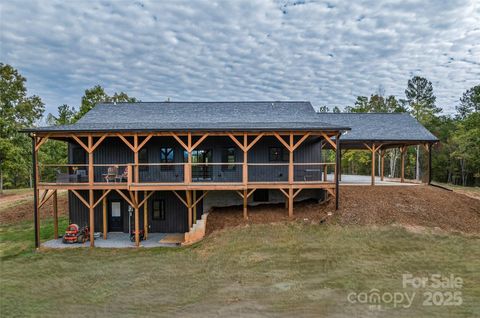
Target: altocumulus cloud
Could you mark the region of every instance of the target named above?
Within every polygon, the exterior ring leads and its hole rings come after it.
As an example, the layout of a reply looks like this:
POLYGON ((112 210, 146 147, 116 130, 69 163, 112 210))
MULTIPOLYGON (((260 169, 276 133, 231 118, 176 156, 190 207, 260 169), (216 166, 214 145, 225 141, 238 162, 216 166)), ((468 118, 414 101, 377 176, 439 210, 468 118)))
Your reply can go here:
POLYGON ((448 112, 452 110, 464 90, 480 82, 480 6, 476 0, 427 1, 423 0, 379 1, 310 1, 306 0, 268 1, 105 1, 1 1, 1 61, 17 67, 27 78, 30 91, 43 97, 49 112, 64 102, 76 107, 85 89, 97 84, 104 86, 108 92, 123 91, 142 100, 239 100, 310 100, 315 105, 343 106, 352 104, 357 95, 369 95, 382 86, 387 93, 403 97, 407 79, 414 75, 423 75, 433 82, 438 104, 448 112))

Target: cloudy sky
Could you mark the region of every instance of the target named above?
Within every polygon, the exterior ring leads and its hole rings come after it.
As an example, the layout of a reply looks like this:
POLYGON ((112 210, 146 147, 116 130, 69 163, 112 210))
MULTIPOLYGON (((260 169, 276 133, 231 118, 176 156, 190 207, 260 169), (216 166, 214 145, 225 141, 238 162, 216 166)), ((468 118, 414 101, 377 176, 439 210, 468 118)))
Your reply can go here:
POLYGON ((480 0, 447 0, 355 1, 266 0, 256 1, 125 1, 121 0, 109 1, 23 1, 1 0, 0 27, 0 61, 15 66, 28 80, 29 93, 40 95, 50 112, 63 103, 78 107, 84 89, 100 84, 110 93, 123 91, 144 101, 162 101, 168 98, 175 101, 238 100, 310 100, 314 106, 350 106, 358 95, 370 95, 383 87, 385 94, 403 98, 407 80, 414 75, 426 76, 433 83, 438 105, 448 112, 453 111, 463 91, 480 83, 480 0))

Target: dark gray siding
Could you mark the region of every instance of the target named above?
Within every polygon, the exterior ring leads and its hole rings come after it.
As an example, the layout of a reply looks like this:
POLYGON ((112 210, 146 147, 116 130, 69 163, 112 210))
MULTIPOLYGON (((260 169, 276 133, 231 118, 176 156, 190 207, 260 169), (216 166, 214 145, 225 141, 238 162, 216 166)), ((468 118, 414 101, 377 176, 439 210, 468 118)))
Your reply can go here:
MULTIPOLYGON (((187 232, 187 209, 172 192, 164 191, 158 191, 148 201, 149 207, 150 227, 152 232, 187 232), (165 221, 152 220, 151 215, 154 199, 165 199, 166 217, 165 221)), ((94 164, 120 164, 133 163, 133 152, 119 138, 106 138, 102 144, 97 148, 94 154, 94 164)), ((275 166, 249 166, 249 181, 288 181, 288 160, 275 166)), ((148 162, 157 164, 160 160, 160 148, 164 147, 175 148, 175 162, 180 163, 184 162, 184 149, 171 137, 154 137, 145 145, 148 153, 148 162)), ((229 137, 209 137, 196 148, 199 149, 212 149, 213 162, 221 162, 223 149, 231 147, 236 148, 235 161, 239 163, 243 162, 243 153, 229 137)), ((166 172, 158 167, 151 166, 140 170, 140 178, 142 182, 154 181, 183 182, 183 166, 174 167, 166 172), (160 175, 168 174, 168 180, 160 179, 160 175)), ((262 138, 258 143, 253 146, 249 153, 248 158, 249 163, 269 163, 269 148, 274 147, 284 148, 282 144, 274 137, 267 136, 262 138)), ((318 138, 309 138, 294 152, 294 163, 322 162, 318 138)), ((70 220, 80 225, 88 224, 88 210, 83 204, 73 193, 69 193, 70 220)), ((212 177, 214 181, 241 181, 242 172, 240 164, 234 171, 223 171, 221 166, 213 167, 212 177)), ((95 208, 95 231, 103 231, 102 203, 95 208)), ((128 232, 128 204, 122 204, 123 224, 124 232, 128 232)), ((295 166, 295 180, 302 180, 305 173, 304 167, 295 166)), ((109 166, 95 169, 95 181, 102 181, 102 175, 109 166)), ((113 191, 107 196, 107 200, 123 200, 119 194, 113 191)), ((197 218, 201 217, 203 206, 201 201, 197 207, 197 218)), ((72 162, 72 150, 78 145, 69 145, 69 162, 72 162)), ((95 199, 101 198, 101 191, 95 191, 95 199)), ((88 199, 88 191, 79 191, 84 197, 88 199)), ((141 225, 143 228, 143 208, 140 212, 141 225)), ((201 196, 201 191, 197 191, 197 197, 201 196)), ((140 196, 141 201, 143 197, 143 191, 140 196)))

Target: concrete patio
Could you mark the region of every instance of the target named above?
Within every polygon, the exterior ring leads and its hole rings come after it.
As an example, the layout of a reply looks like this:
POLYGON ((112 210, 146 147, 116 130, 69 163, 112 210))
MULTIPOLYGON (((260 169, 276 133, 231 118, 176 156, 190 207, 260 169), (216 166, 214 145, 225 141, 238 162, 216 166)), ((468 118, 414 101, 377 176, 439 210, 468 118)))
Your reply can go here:
MULTIPOLYGON (((181 235, 173 233, 149 233, 148 239, 140 242, 140 246, 145 248, 164 247, 179 247, 182 242, 181 235)), ((103 236, 95 239, 95 247, 106 248, 135 248, 135 242, 130 241, 128 233, 121 233, 111 232, 113 233, 108 233, 107 240, 103 239, 103 236)), ((75 248, 90 247, 90 242, 88 241, 83 244, 78 243, 72 244, 64 244, 61 237, 58 239, 50 240, 43 243, 41 246, 45 248, 56 248, 60 249, 67 248, 75 248)))
MULTIPOLYGON (((359 175, 346 175, 342 174, 341 176, 340 185, 371 185, 371 176, 359 175)), ((418 185, 421 183, 416 183, 411 180, 406 180, 402 183, 399 178, 385 178, 382 182, 380 177, 375 177, 375 186, 413 186, 418 185)), ((334 174, 328 174, 328 180, 334 180, 334 174)))

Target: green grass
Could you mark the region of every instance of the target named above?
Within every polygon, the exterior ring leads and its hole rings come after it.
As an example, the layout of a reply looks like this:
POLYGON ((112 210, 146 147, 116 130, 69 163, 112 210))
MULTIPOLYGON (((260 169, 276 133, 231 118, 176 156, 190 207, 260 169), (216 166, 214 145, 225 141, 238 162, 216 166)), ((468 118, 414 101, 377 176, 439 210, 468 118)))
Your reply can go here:
POLYGON ((456 192, 464 194, 474 198, 480 199, 480 187, 466 187, 458 185, 455 185, 447 183, 433 182, 433 184, 439 185, 452 190, 456 192))
MULTIPOLYGON (((33 231, 28 223, 1 227, 0 233, 2 256, 0 286, 2 316, 116 316, 215 316, 259 316, 264 315, 301 316, 338 315, 342 316, 445 317, 472 317, 480 311, 480 238, 457 235, 414 234, 398 227, 340 227, 336 226, 293 224, 257 225, 224 231, 188 248, 174 249, 169 248, 129 250, 84 249, 31 252, 33 231), (402 276, 405 272, 420 276, 435 273, 459 275, 464 281, 462 307, 423 307, 420 293, 410 309, 383 306, 382 313, 369 309, 368 305, 347 303, 347 295, 351 292, 367 292, 374 288, 389 292, 402 291, 402 276)), ((49 220, 42 225, 43 239, 52 235, 52 225, 49 220)))

